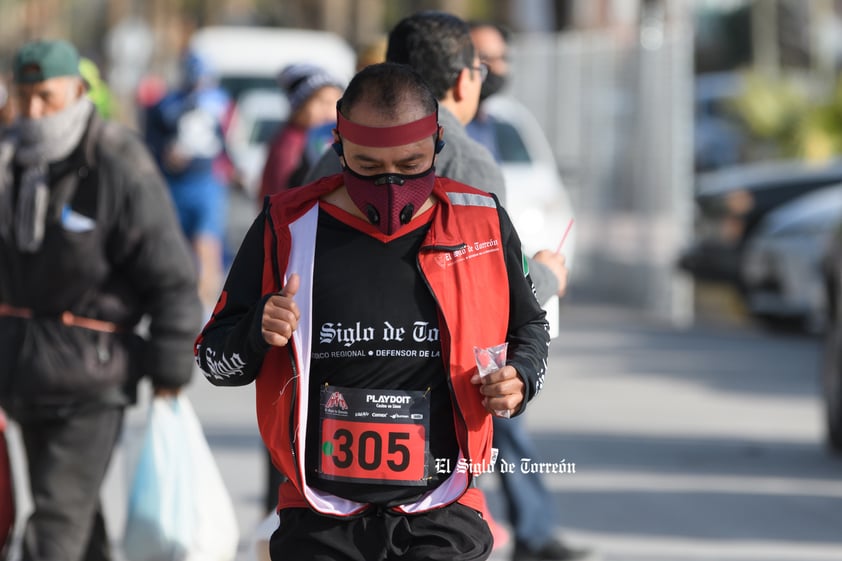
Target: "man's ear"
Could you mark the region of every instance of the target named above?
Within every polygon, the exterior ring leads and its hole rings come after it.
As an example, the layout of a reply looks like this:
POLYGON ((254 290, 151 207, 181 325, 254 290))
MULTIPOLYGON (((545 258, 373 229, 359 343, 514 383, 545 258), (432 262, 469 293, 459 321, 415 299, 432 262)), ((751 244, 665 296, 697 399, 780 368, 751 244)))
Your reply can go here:
POLYGON ((466 88, 469 77, 467 73, 471 71, 466 68, 462 68, 459 73, 452 87, 452 95, 455 101, 459 102, 463 100, 467 94, 466 88))
POLYGON ((340 163, 344 166, 344 162, 342 160, 344 157, 343 147, 341 141, 337 128, 332 129, 333 142, 331 146, 334 151, 340 159, 340 163))
POLYGON ((79 99, 86 95, 88 90, 86 82, 80 77, 73 81, 75 82, 71 86, 71 91, 73 91, 75 95, 74 99, 79 99))

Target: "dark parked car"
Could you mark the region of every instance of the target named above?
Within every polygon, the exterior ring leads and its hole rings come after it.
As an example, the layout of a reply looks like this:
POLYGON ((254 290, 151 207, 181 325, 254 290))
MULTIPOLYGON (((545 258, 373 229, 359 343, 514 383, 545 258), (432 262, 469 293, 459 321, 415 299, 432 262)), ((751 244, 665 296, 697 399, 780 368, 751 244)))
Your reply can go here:
POLYGON ((771 161, 735 166, 699 175, 697 180, 695 241, 679 258, 679 266, 699 280, 721 281, 731 283, 741 290, 742 282, 740 273, 746 243, 769 212, 801 195, 842 182, 842 159, 820 165, 800 161, 771 161))
POLYGON ((842 454, 842 224, 833 237, 823 265, 824 276, 827 293, 827 322, 825 332, 821 376, 826 425, 827 445, 832 452, 842 454))
POLYGON ((790 327, 811 333, 822 333, 827 323, 827 299, 825 277, 822 264, 834 235, 842 221, 842 184, 836 184, 798 197, 769 212, 746 242, 742 262, 742 285, 747 306, 752 315, 771 328, 790 327))

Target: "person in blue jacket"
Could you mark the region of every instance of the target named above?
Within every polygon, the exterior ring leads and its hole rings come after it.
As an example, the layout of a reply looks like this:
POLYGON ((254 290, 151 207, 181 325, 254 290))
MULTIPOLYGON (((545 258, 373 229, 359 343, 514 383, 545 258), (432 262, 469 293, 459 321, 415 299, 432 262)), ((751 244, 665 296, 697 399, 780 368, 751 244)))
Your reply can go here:
POLYGON ((164 96, 158 103, 151 107, 146 118, 146 141, 166 179, 176 206, 183 231, 192 244, 199 272, 199 294, 207 311, 211 308, 221 285, 223 270, 223 245, 227 199, 226 188, 218 173, 217 163, 224 153, 223 125, 230 109, 230 97, 217 85, 215 73, 207 60, 190 51, 182 60, 182 78, 180 87, 164 96))

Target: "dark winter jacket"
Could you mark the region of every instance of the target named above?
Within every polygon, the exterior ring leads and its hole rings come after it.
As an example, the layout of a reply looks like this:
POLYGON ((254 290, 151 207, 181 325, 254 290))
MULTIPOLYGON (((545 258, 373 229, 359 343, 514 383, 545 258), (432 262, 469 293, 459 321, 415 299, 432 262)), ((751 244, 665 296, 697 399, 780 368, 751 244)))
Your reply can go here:
MULTIPOLYGON (((49 165, 50 198, 42 248, 33 254, 19 252, 13 239, 0 238, 0 404, 14 414, 64 411, 95 404, 124 404, 131 401, 137 379, 147 375, 158 387, 180 387, 188 382, 192 371, 191 344, 201 322, 201 308, 196 291, 196 274, 189 248, 180 229, 167 188, 145 146, 133 132, 93 115, 78 147, 65 160, 49 165), (148 333, 141 339, 134 330, 144 316, 148 317, 148 333), (99 320, 107 329, 87 320, 99 320)), ((21 169, 13 169, 16 190, 21 169)))

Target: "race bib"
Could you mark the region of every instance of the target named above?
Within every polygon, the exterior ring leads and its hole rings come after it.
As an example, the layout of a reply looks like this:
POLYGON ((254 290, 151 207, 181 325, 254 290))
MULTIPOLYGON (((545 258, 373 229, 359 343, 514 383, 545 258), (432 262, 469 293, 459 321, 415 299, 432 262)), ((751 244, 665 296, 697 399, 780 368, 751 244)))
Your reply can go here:
POLYGON ((320 437, 321 447, 319 466, 320 476, 326 479, 358 483, 417 485, 426 485, 428 474, 426 459, 429 453, 429 396, 420 391, 378 390, 323 386, 321 393, 320 437))

